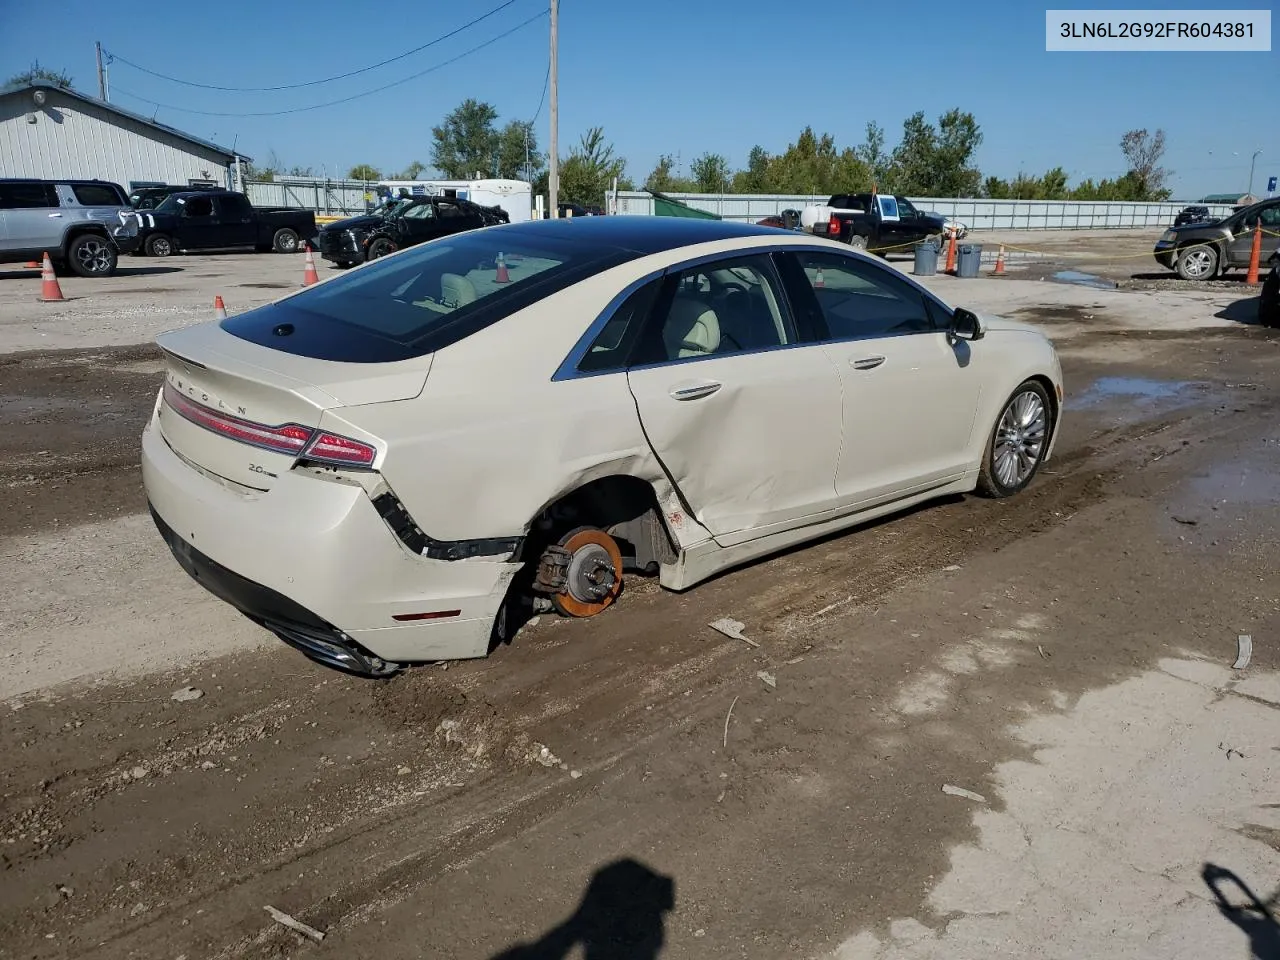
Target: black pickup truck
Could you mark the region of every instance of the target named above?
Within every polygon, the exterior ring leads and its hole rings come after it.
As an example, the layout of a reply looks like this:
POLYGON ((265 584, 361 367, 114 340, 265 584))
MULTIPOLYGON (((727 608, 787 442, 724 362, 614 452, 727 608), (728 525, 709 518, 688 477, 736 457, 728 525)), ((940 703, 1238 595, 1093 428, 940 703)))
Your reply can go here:
POLYGON ((390 201, 370 214, 343 219, 326 225, 319 231, 317 245, 321 256, 344 269, 429 240, 477 228, 509 222, 509 215, 499 206, 490 207, 451 197, 416 196, 390 201))
POLYGON ((946 222, 940 215, 918 211, 906 197, 883 194, 832 195, 824 208, 818 209, 830 219, 820 219, 810 228, 813 233, 848 243, 856 249, 869 249, 874 252, 884 252, 891 248, 897 248, 896 252, 908 253, 909 246, 931 238, 942 239, 946 222))
POLYGON ((153 210, 136 212, 140 250, 150 257, 165 257, 180 251, 222 250, 251 247, 260 252, 294 253, 305 242, 313 240, 318 232, 313 211, 285 208, 255 208, 243 194, 231 191, 198 190, 171 194, 153 210))

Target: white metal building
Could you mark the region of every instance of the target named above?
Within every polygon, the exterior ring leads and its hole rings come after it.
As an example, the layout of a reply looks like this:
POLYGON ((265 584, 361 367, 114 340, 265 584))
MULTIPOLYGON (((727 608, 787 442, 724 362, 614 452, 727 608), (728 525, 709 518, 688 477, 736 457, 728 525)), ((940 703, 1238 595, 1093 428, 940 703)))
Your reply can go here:
POLYGON ((80 92, 42 82, 0 88, 0 177, 102 179, 117 183, 129 190, 148 185, 201 185, 232 186, 235 155, 224 148, 80 92))

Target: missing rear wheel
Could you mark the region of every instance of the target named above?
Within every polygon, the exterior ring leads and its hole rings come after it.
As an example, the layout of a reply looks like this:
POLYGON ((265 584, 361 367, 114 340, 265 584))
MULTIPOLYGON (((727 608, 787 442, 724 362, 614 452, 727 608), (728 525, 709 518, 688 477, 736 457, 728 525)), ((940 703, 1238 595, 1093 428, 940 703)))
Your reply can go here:
POLYGON ((557 543, 547 547, 539 559, 535 590, 550 594, 551 603, 560 614, 570 617, 583 618, 596 615, 612 605, 621 592, 623 584, 623 559, 616 541, 601 529, 590 527, 579 527, 563 535, 557 543))

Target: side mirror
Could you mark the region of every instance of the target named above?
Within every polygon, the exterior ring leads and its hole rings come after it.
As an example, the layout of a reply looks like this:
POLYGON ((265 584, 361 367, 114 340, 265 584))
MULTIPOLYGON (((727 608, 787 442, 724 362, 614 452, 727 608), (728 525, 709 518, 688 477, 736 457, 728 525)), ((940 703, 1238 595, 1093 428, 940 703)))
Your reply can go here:
POLYGON ((950 327, 948 333, 953 340, 963 340, 974 341, 982 339, 985 335, 981 322, 976 314, 964 308, 956 308, 953 313, 950 327))

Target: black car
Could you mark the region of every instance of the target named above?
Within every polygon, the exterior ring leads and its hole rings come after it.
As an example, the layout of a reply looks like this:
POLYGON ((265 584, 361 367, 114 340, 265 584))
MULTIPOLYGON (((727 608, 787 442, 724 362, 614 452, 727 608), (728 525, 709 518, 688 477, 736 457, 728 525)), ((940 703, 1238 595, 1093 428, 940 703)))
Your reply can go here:
POLYGON ((371 214, 347 218, 325 225, 317 235, 317 247, 322 257, 343 269, 412 246, 447 235, 509 222, 509 215, 500 207, 487 207, 465 200, 449 197, 418 197, 401 198, 381 206, 371 214))
POLYGON ((1180 226, 1191 223, 1207 222, 1213 219, 1207 206, 1197 205, 1192 205, 1186 207, 1176 215, 1173 226, 1180 226))
POLYGON ((1274 328, 1280 327, 1280 250, 1270 258, 1271 268, 1262 286, 1259 303, 1259 323, 1264 326, 1274 328))
POLYGON ((154 209, 170 196, 175 194, 211 190, 219 190, 223 188, 212 186, 188 186, 166 185, 167 186, 147 187, 139 188, 130 193, 128 199, 132 208, 138 210, 147 210, 154 209))

